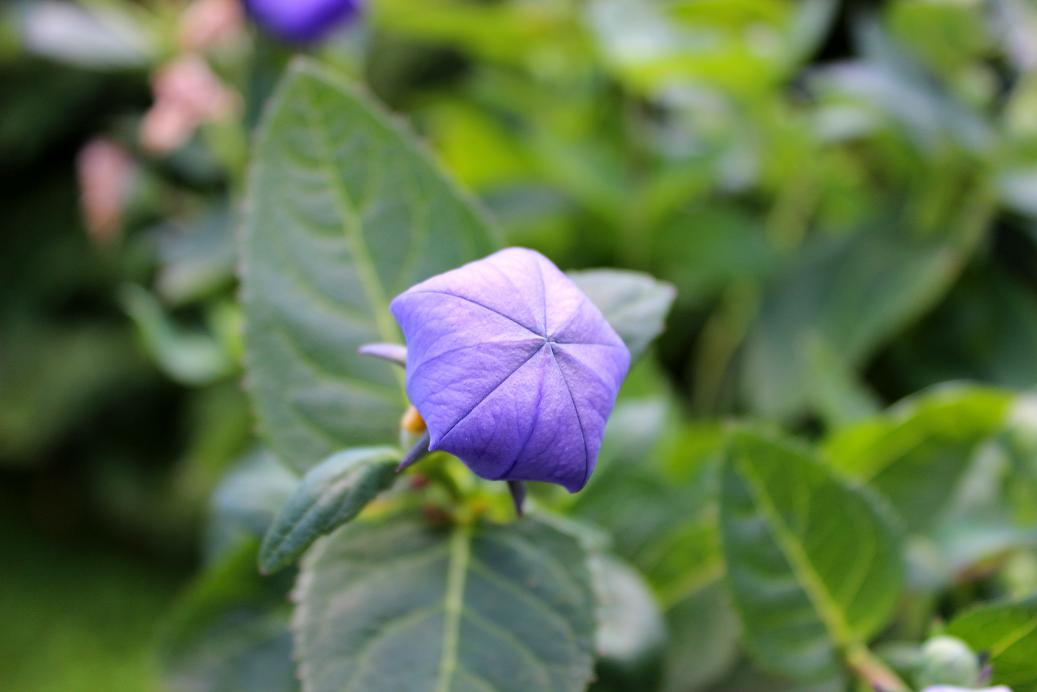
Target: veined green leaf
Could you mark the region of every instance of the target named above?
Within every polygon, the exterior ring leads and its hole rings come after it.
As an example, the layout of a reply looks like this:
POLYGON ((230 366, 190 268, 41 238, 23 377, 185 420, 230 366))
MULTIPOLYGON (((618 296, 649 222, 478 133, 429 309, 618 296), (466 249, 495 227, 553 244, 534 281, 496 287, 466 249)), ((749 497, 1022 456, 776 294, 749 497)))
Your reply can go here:
POLYGON ((1031 692, 1037 689, 1037 595, 1024 600, 987 605, 965 613, 952 621, 946 633, 964 640, 974 650, 989 657, 993 673, 992 683, 1007 685, 1018 692, 1031 692))
POLYGON ((445 692, 483 690, 526 692, 533 690, 579 691, 584 689, 590 680, 595 627, 594 599, 587 556, 577 539, 531 517, 509 526, 434 526, 413 515, 403 515, 378 523, 351 523, 317 544, 303 561, 294 622, 303 689, 315 692, 349 689, 367 692, 445 692))
POLYGON ((663 330, 665 319, 676 295, 674 286, 638 272, 615 270, 570 271, 569 276, 602 312, 606 319, 621 337, 631 353, 632 361, 637 359, 663 330))
POLYGON ((449 181, 409 133, 356 88, 310 62, 294 63, 271 103, 260 131, 249 182, 243 249, 247 379, 261 426, 277 455, 302 471, 339 449, 392 440, 404 405, 400 374, 390 365, 356 355, 356 349, 365 342, 399 342, 399 334, 387 307, 392 297, 420 280, 490 253, 496 247, 492 232, 461 191, 449 181))
POLYGON ((356 517, 377 494, 389 487, 396 478, 396 469, 401 457, 400 451, 390 446, 349 450, 334 455, 306 473, 298 487, 279 514, 264 538, 259 557, 259 564, 262 571, 269 573, 279 570, 295 561, 317 539, 356 517))
POLYGON ((802 448, 761 433, 742 431, 733 436, 723 472, 721 500, 721 525, 728 583, 744 629, 746 646, 761 665, 775 672, 805 679, 826 678, 839 670, 840 656, 855 650, 887 622, 900 594, 903 578, 900 538, 887 516, 870 496, 840 480, 802 448))

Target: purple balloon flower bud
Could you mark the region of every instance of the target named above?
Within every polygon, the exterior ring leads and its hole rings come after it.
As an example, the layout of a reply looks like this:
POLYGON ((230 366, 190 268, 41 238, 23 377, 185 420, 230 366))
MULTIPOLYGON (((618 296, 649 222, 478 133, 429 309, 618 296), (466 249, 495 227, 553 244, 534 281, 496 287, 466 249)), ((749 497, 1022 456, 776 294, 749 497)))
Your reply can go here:
POLYGON ((250 15, 261 25, 275 35, 287 41, 295 43, 312 43, 321 39, 334 29, 357 16, 363 4, 363 0, 245 0, 245 5, 250 15))
POLYGON ((447 451, 460 458, 476 475, 493 480, 532 480, 559 483, 572 492, 582 489, 594 468, 606 422, 630 363, 630 352, 596 306, 555 265, 535 251, 513 247, 426 280, 395 298, 390 307, 406 338, 408 348, 406 382, 407 394, 427 423, 431 449, 447 451))

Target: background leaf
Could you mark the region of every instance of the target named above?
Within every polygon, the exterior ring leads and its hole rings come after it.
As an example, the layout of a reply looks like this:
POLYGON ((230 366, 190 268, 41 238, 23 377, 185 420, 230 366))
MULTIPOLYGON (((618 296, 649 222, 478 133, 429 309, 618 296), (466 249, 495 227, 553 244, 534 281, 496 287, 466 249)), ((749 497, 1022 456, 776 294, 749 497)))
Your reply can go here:
POLYGON ((389 447, 351 449, 335 455, 310 470, 305 476, 266 534, 260 551, 259 564, 262 571, 272 573, 294 562, 315 540, 357 516, 369 502, 396 480, 396 471, 401 455, 397 449, 389 447))
POLYGON ((1037 351, 1037 303, 1029 286, 1020 278, 984 263, 977 263, 962 279, 939 308, 913 328, 904 340, 892 349, 891 357, 905 377, 909 377, 913 389, 922 389, 941 382, 960 380, 976 381, 1009 388, 1024 389, 1037 385, 1037 362, 1031 355, 1037 351))
POLYGON ((1014 396, 1006 391, 982 387, 949 385, 905 401, 881 415, 845 428, 830 437, 824 446, 825 457, 838 470, 878 490, 894 505, 909 530, 922 530, 938 522, 965 477, 979 445, 1006 427, 1014 396))
POLYGON ((141 340, 150 356, 169 377, 184 384, 197 386, 223 380, 234 373, 236 366, 228 352, 216 338, 203 332, 183 329, 175 323, 152 294, 139 286, 125 286, 122 292, 121 299, 127 313, 135 325, 141 340))
POLYGON ((243 247, 247 377, 261 426, 278 456, 302 471, 339 449, 393 439, 404 404, 400 376, 391 366, 356 356, 357 347, 366 342, 399 342, 399 333, 388 310, 388 300, 418 281, 484 255, 496 248, 491 232, 458 189, 452 185, 408 133, 356 89, 315 65, 304 61, 295 63, 272 101, 259 135, 249 186, 243 247))
POLYGON ((228 550, 234 550, 244 540, 258 542, 268 530, 279 510, 291 496, 298 482, 297 478, 267 450, 258 450, 239 460, 221 481, 213 493, 210 502, 205 557, 207 561, 219 560, 228 550))
POLYGON ((291 612, 287 594, 292 575, 288 574, 278 578, 263 578, 255 571, 255 564, 259 543, 254 539, 241 542, 203 573, 176 602, 164 636, 163 648, 167 687, 178 692, 229 692, 246 689, 260 689, 271 692, 291 692, 298 689, 291 653, 291 636, 288 627, 291 612))
POLYGON ((1016 692, 1030 692, 1037 689, 1037 595, 1021 601, 1000 603, 983 606, 963 614, 951 622, 946 633, 964 640, 975 652, 988 655, 993 671, 992 683, 1008 685, 1016 692))
POLYGON ((666 640, 666 625, 652 592, 638 572, 613 556, 602 554, 594 557, 591 562, 599 609, 599 620, 596 638, 597 661, 595 691, 613 691, 628 690, 632 692, 656 685, 659 681, 663 650, 666 640))
POLYGON ((615 270, 572 271, 568 275, 602 312, 609 323, 621 337, 631 353, 631 360, 636 360, 663 330, 665 319, 676 295, 674 288, 670 285, 638 272, 615 270))
POLYGON ((265 449, 244 456, 221 481, 210 502, 204 569, 171 606, 160 641, 164 685, 176 692, 215 692, 251 689, 290 692, 299 688, 295 673, 290 629, 291 605, 288 595, 296 574, 294 569, 272 577, 261 576, 256 567, 261 539, 296 486, 298 480, 265 449))
POLYGON ((671 692, 701 689, 724 675, 738 656, 739 624, 722 583, 724 569, 717 518, 718 474, 725 438, 721 426, 710 423, 676 426, 669 400, 662 396, 645 399, 620 399, 607 429, 598 468, 590 485, 575 498, 572 511, 613 533, 612 548, 639 569, 651 586, 665 618, 668 634, 664 655, 664 674, 658 688, 671 692))
POLYGON ((768 288, 743 352, 741 391, 751 410, 769 417, 788 418, 803 414, 814 397, 810 385, 823 379, 812 375, 809 355, 817 348, 841 355, 847 366, 858 367, 881 343, 933 305, 953 281, 977 238, 976 227, 966 222, 971 215, 984 221, 989 211, 981 202, 973 202, 974 209, 963 209, 957 238, 904 227, 903 222, 883 221, 856 232, 814 238, 768 288))
POLYGON ((740 625, 722 581, 717 575, 699 587, 686 593, 665 612, 669 633, 666 651, 666 671, 661 690, 665 692, 683 692, 700 689, 718 679, 734 665, 739 653, 740 625))
POLYGON ((313 692, 350 687, 370 692, 407 690, 448 692, 491 688, 501 692, 552 689, 560 692, 584 690, 590 679, 595 625, 593 591, 586 555, 577 539, 531 517, 509 526, 434 526, 406 514, 378 524, 351 523, 320 542, 304 561, 294 622, 304 689, 313 692))
POLYGON ((113 3, 93 3, 89 6, 46 0, 27 6, 21 19, 21 29, 27 49, 36 55, 84 68, 117 70, 122 69, 144 68, 150 63, 157 51, 148 27, 138 20, 142 18, 136 7, 121 7, 113 3))
POLYGON ((885 624, 899 597, 903 579, 899 538, 889 519, 869 496, 836 478, 807 451, 769 435, 742 430, 733 436, 722 477, 721 524, 728 584, 741 619, 747 648, 764 668, 806 680, 830 677, 839 670, 839 652, 856 648, 885 624))

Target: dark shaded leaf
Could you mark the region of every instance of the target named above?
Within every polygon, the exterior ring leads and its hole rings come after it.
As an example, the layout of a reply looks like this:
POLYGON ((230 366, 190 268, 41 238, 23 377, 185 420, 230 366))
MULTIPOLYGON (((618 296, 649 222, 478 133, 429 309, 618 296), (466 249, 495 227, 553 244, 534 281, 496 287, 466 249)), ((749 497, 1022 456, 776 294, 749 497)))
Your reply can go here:
POLYGON ((291 653, 290 606, 287 597, 291 574, 279 579, 261 577, 254 569, 259 540, 243 540, 197 579, 175 605, 162 642, 166 685, 177 692, 229 692, 252 689, 273 692, 290 692, 298 689, 291 653))

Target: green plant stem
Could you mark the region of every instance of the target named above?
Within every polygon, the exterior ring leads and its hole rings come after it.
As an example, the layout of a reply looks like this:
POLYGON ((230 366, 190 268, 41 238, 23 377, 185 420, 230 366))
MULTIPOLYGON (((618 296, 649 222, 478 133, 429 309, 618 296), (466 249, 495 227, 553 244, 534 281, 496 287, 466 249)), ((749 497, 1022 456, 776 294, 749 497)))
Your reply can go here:
POLYGON ((466 499, 469 493, 460 485, 450 472, 448 465, 450 456, 439 453, 425 463, 422 470, 429 480, 443 488, 453 501, 460 504, 466 499))
POLYGON ((864 645, 855 645, 846 651, 846 657, 847 663, 856 676, 873 689, 880 692, 910 692, 910 687, 864 645))

